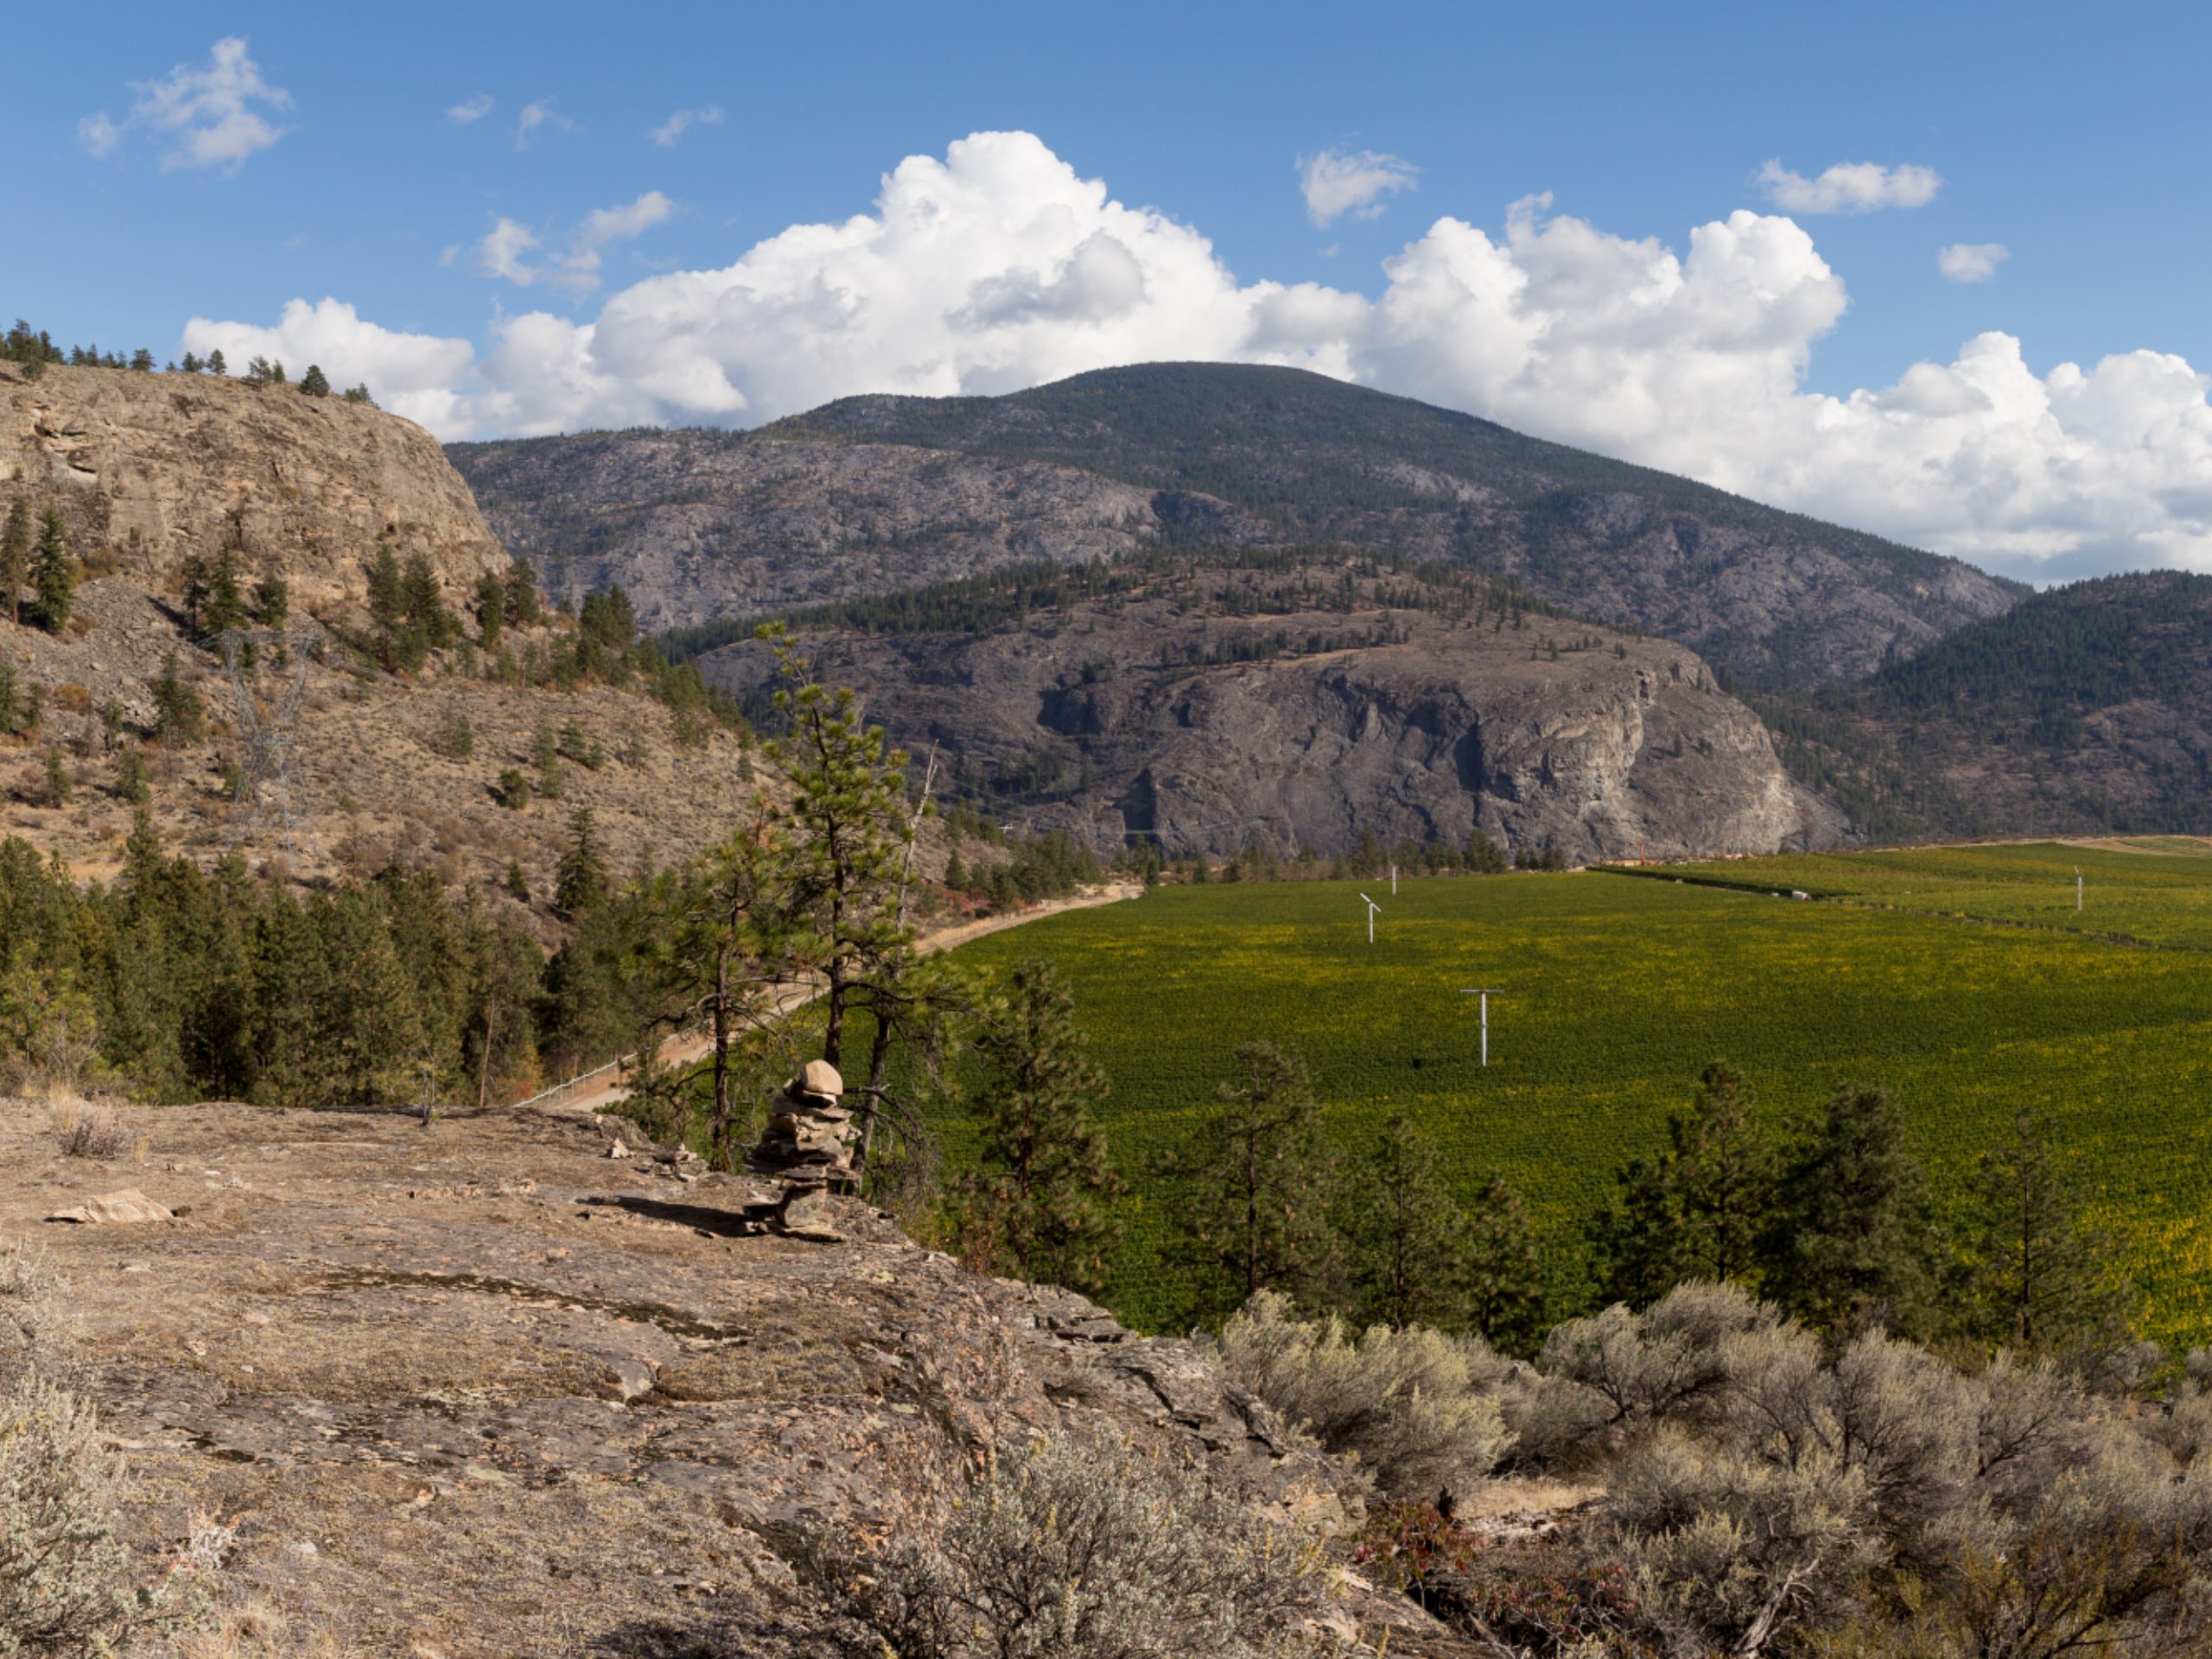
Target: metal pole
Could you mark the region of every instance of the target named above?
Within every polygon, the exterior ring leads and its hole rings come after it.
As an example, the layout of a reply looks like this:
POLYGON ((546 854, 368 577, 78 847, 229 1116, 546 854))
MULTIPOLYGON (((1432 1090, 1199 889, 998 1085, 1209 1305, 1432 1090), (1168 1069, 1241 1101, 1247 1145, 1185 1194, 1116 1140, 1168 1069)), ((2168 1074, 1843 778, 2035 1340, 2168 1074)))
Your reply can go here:
POLYGON ((1487 1039, 1488 1030, 1487 1010, 1487 991, 1484 991, 1479 999, 1480 1018, 1480 1065, 1484 1070, 1487 1066, 1487 1039))
POLYGON ((2083 898, 2083 879, 2078 867, 2076 867, 2077 905, 2077 914, 2082 910, 2083 898))

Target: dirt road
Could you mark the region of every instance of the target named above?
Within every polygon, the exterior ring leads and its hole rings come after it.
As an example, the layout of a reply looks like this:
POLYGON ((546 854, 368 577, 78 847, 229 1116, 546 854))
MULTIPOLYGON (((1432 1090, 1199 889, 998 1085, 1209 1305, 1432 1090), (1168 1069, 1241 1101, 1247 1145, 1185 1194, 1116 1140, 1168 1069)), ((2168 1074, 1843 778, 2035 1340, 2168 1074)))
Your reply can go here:
MULTIPOLYGON (((1065 899, 1043 901, 1020 910, 963 923, 922 935, 916 944, 918 953, 927 955, 957 947, 982 937, 1071 910, 1101 906, 1137 897, 1144 890, 1135 883, 1118 883, 1065 899)), ((624 1064, 616 1062, 521 1103, 542 1110, 567 1115, 589 1115, 626 1096, 624 1064)), ((711 1038, 696 1033, 674 1036, 663 1042, 658 1057, 664 1065, 682 1065, 702 1058, 709 1051, 711 1038)), ((780 1018, 809 1002, 819 988, 812 984, 797 983, 780 988, 771 1000, 775 1017, 780 1018)))

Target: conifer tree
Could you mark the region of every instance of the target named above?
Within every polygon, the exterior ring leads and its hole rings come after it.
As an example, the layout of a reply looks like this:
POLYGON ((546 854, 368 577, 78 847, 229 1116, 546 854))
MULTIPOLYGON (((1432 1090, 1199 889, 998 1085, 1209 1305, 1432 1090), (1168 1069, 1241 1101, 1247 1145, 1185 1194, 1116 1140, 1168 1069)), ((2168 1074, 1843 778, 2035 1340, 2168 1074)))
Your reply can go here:
POLYGON ((527 558, 516 558, 512 561, 505 579, 505 622, 520 628, 535 627, 538 623, 542 614, 534 570, 527 558))
POLYGON ((54 807, 67 806, 72 798, 73 782, 58 748, 49 747, 47 753, 45 775, 45 793, 48 805, 54 807))
POLYGON ((1786 1161, 1777 1193, 1777 1203, 1763 1243, 1764 1291, 1805 1323, 1840 1332, 1874 1321, 1901 1335, 1914 1335, 1926 1325, 1937 1245, 1922 1172, 1904 1147, 1901 1115, 1886 1090, 1847 1084, 1838 1090, 1786 1161))
POLYGON ((289 582, 281 571, 272 571, 256 583, 253 592, 252 619, 260 627, 280 631, 287 627, 289 618, 289 582))
POLYGON ((604 901, 608 891, 608 875, 596 832, 592 810, 588 806, 580 806, 572 813, 569 822, 569 843, 558 861, 556 874, 555 904, 571 917, 604 901))
POLYGON ((31 557, 30 582, 33 590, 32 620, 49 632, 59 632, 66 626, 71 613, 76 574, 59 508, 48 507, 43 516, 41 531, 31 557))
POLYGON ((219 377, 227 375, 227 365, 224 354, 219 348, 211 352, 207 359, 206 365, 208 372, 219 377))
POLYGON ((319 365, 310 364, 299 383, 299 389, 303 395, 319 397, 328 396, 331 391, 330 383, 319 365))
POLYGON ((2114 1244, 2084 1222, 2086 1192, 2073 1162, 2052 1145, 2049 1122, 2022 1112, 2009 1142, 1980 1154, 1968 1183, 1960 1239, 1964 1282, 1956 1323, 1962 1334, 2025 1351, 2061 1351, 2126 1334, 2135 1296, 2119 1268, 2114 1244))
POLYGON ((436 575, 426 553, 417 551, 408 556, 401 579, 401 607, 408 627, 419 631, 435 650, 450 644, 459 631, 457 621, 444 605, 436 575))
POLYGON ((0 651, 0 737, 13 735, 16 729, 20 713, 18 681, 13 662, 6 652, 0 651))
POLYGON ((162 671, 152 687, 156 714, 156 735, 168 747, 180 747, 197 742, 201 734, 203 712, 198 690, 182 678, 176 651, 172 646, 165 656, 162 671))
POLYGON ((1452 1199, 1439 1174, 1433 1144, 1403 1113, 1389 1119, 1374 1144, 1352 1164, 1339 1208, 1339 1222, 1347 1243, 1351 1318, 1360 1325, 1380 1323, 1400 1328, 1416 1324, 1455 1332, 1468 1325, 1468 1216, 1452 1199))
POLYGON ((1087 1039, 1074 1020, 1072 1002, 1046 962, 1031 959, 1014 968, 1005 994, 991 1000, 982 1013, 972 1042, 986 1069, 977 1096, 981 1138, 977 1169, 962 1182, 958 1196, 968 1236, 984 1262, 1011 1268, 1024 1280, 1095 1291, 1104 1282, 1106 1259, 1121 1231, 1106 1208, 1122 1187, 1091 1109, 1109 1092, 1105 1076, 1087 1056, 1087 1039))
POLYGON ((1306 1069, 1300 1057, 1261 1041, 1237 1048, 1233 1074, 1216 1086, 1213 1103, 1187 1150, 1163 1160, 1160 1173, 1181 1188, 1176 1253, 1200 1273, 1193 1311, 1200 1319, 1219 1319, 1262 1288, 1327 1300, 1338 1277, 1338 1251, 1328 1213, 1332 1171, 1306 1069))
POLYGON ((7 606, 10 620, 21 625, 26 601, 31 595, 30 584, 31 556, 34 541, 32 509, 28 499, 18 494, 10 504, 3 532, 0 532, 0 601, 7 606))
POLYGON ((366 598, 372 617, 379 626, 388 632, 399 626, 405 618, 406 597, 400 565, 396 552, 388 542, 379 542, 367 572, 366 598))
POLYGON ((1545 1294, 1541 1258, 1524 1203, 1501 1175, 1492 1173, 1476 1198, 1465 1243, 1467 1320, 1470 1325, 1506 1352, 1530 1352, 1545 1332, 1545 1294))
POLYGON ((495 649, 499 645, 506 601, 505 586, 496 575, 487 574, 479 578, 475 591, 475 607, 480 631, 480 641, 486 650, 495 649))
POLYGON ((207 574, 205 596, 195 626, 203 633, 214 634, 245 627, 250 620, 242 582, 238 558, 235 549, 226 544, 219 550, 207 574))
POLYGON ((1756 1289, 1763 1239, 1770 1222, 1780 1164, 1772 1141, 1751 1116, 1753 1098, 1740 1072, 1723 1060, 1707 1066, 1690 1108, 1669 1114, 1667 1147, 1654 1157, 1633 1159, 1617 1173, 1615 1200, 1592 1223, 1591 1234, 1601 1288, 1605 1299, 1644 1307, 1686 1280, 1733 1280, 1756 1289))
POLYGON ((134 805, 146 805, 150 793, 148 770, 143 750, 133 743, 124 748, 118 762, 115 792, 118 798, 134 805))

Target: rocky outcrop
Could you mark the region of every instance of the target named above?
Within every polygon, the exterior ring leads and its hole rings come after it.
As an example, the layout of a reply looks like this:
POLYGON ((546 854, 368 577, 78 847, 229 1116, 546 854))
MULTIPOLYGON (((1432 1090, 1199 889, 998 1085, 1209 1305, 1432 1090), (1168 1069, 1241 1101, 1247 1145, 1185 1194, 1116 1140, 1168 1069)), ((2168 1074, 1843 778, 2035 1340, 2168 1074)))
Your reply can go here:
MULTIPOLYGON (((829 678, 855 683, 895 740, 912 749, 942 745, 950 791, 1005 803, 1000 816, 1071 833, 1102 851, 1152 838, 1169 855, 1230 853, 1255 842, 1278 854, 1342 851, 1367 829, 1385 840, 1464 842, 1477 828, 1512 850, 1556 848, 1569 861, 1750 854, 1834 840, 1841 817, 1790 784, 1758 717, 1719 689, 1707 664, 1681 646, 1531 617, 1518 629, 1408 611, 1243 617, 1199 614, 1181 600, 1094 605, 988 635, 808 636, 803 647, 829 678), (1356 632, 1378 643, 1268 653, 1261 641, 1327 642, 1356 632)), ((760 645, 747 643, 704 658, 710 677, 740 692, 765 688, 773 666, 760 645)))
MULTIPOLYGON (((1077 564, 1160 543, 1189 516, 1175 498, 1061 465, 947 454, 895 445, 777 442, 715 432, 640 430, 454 447, 450 451, 509 548, 531 559, 557 594, 621 585, 649 627, 682 626, 817 601, 864 596, 1040 559, 1077 564)), ((1255 537, 1264 527, 1237 520, 1255 537)))
POLYGON ((0 498, 19 493, 61 506, 78 554, 157 592, 172 588, 188 553, 210 554, 234 536, 242 537, 251 570, 283 569, 302 606, 362 593, 364 564, 384 539, 403 557, 421 551, 453 590, 505 563, 504 550, 434 437, 413 423, 369 406, 211 376, 56 367, 29 381, 15 365, 0 365, 0 498))
MULTIPOLYGON (((44 1111, 0 1110, 0 1233, 36 1235, 68 1281, 101 1428, 127 1459, 136 1489, 120 1524, 142 1562, 171 1560, 202 1510, 232 1527, 220 1589, 280 1612, 296 1639, 282 1649, 508 1659, 516 1655, 812 1655, 787 1618, 792 1542, 805 1526, 882 1527, 926 1484, 949 1482, 995 1444, 1052 1430, 1122 1433, 1145 1450, 1197 1459, 1232 1490, 1280 1515, 1339 1523, 1357 1515, 1346 1471, 1317 1456, 1261 1402, 1220 1376, 1195 1344, 1138 1336, 1077 1295, 976 1275, 914 1244, 862 1203, 836 1198, 844 1243, 743 1235, 753 1183, 721 1173, 683 1180, 672 1161, 604 1156, 620 1122, 499 1112, 424 1128, 409 1117, 280 1112, 235 1105, 124 1109, 147 1151, 135 1178, 176 1217, 161 1228, 46 1227, 39 1218, 111 1177, 55 1147, 44 1111)), ((1351 1587, 1346 1611, 1390 1656, 1468 1653, 1409 1603, 1351 1587)))

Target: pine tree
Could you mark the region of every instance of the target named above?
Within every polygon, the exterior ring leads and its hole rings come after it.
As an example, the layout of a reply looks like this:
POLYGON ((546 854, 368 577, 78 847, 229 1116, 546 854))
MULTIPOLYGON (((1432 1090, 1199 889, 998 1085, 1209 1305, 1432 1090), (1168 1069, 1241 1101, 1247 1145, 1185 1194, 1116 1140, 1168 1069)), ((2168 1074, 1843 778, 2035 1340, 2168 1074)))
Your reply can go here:
POLYGON ((58 748, 50 748, 46 752, 45 792, 48 805, 57 808, 67 805, 72 798, 73 782, 58 748))
POLYGON ((1122 1188, 1091 1108, 1109 1092, 1106 1078, 1087 1055, 1087 1039, 1074 1020, 1071 998, 1056 982, 1049 963, 1032 959, 1014 967, 1005 994, 991 1000, 972 1040, 986 1070, 977 1096, 981 1138, 977 1169, 963 1181, 957 1196, 969 1236, 983 1262, 1010 1268, 1027 1281, 1062 1284, 1089 1292, 1103 1285, 1106 1259, 1121 1232, 1106 1208, 1122 1188))
POLYGON ((366 600, 372 618, 378 626, 388 632, 399 626, 405 616, 406 598, 400 566, 396 552, 389 543, 379 543, 366 574, 366 600))
POLYGON ((401 607, 407 626, 422 633, 434 650, 449 645, 460 631, 457 621, 445 607, 435 569, 426 554, 419 551, 409 555, 401 578, 401 607))
POLYGON ((1214 1103, 1186 1152, 1163 1160, 1161 1173, 1184 1191, 1178 1206, 1179 1232, 1174 1252, 1199 1271, 1193 1312, 1201 1319, 1219 1319, 1264 1288, 1325 1300, 1333 1289, 1339 1264, 1327 1208, 1333 1174, 1322 1134, 1321 1116, 1302 1059, 1268 1044, 1255 1041, 1236 1050, 1234 1074, 1217 1085, 1214 1103))
POLYGON ((1592 1224, 1591 1235, 1605 1298, 1644 1307, 1686 1280, 1733 1280, 1756 1288, 1763 1237, 1770 1224, 1780 1166, 1773 1142, 1751 1116, 1753 1098, 1740 1073, 1723 1060, 1707 1065, 1690 1109, 1669 1114, 1667 1148, 1653 1158, 1632 1160, 1617 1173, 1615 1201, 1592 1224))
POLYGON ((6 652, 0 651, 0 737, 13 735, 16 730, 21 710, 18 680, 13 662, 6 652))
POLYGON ((330 383, 319 365, 311 364, 299 382, 299 389, 302 394, 311 397, 321 397, 328 396, 331 391, 330 383))
POLYGON ((517 558, 512 561, 505 579, 505 621, 518 628, 535 627, 541 619, 537 585, 533 569, 527 559, 517 558))
POLYGON ((238 554, 232 547, 226 545, 219 550, 207 575, 205 596, 196 626, 203 633, 216 634, 245 627, 249 620, 238 554))
POLYGON ((480 631, 480 641, 486 650, 496 649, 500 639, 506 601, 505 586, 496 575, 487 574, 479 578, 475 591, 475 607, 480 631))
POLYGON ((587 805, 577 808, 569 821, 569 843, 556 865, 555 901, 557 907, 572 916, 601 904, 607 897, 609 883, 602 851, 596 835, 592 810, 587 805))
POLYGON ((30 596, 31 556, 34 540, 32 508, 28 499, 19 494, 13 499, 7 516, 4 532, 0 532, 0 601, 6 604, 10 621, 21 625, 25 601, 30 596))
POLYGON ((118 798, 134 805, 146 805, 150 795, 148 770, 143 750, 134 744, 124 748, 118 762, 115 793, 118 798))
POLYGON ((1876 1321, 1901 1335, 1916 1335, 1926 1324, 1937 1247, 1922 1171, 1904 1147, 1902 1119, 1893 1098, 1883 1089, 1848 1085, 1840 1088, 1787 1161, 1778 1190, 1777 1207, 1763 1243, 1764 1289, 1793 1314, 1809 1324, 1837 1332, 1876 1321))
POLYGON ((1492 1173, 1484 1183, 1475 1201, 1465 1247, 1467 1266, 1465 1294, 1469 1324, 1507 1352, 1529 1352, 1540 1342, 1546 1329, 1544 1282, 1541 1254, 1523 1202, 1502 1176, 1492 1173))
POLYGON ((257 582, 253 590, 252 619, 261 627, 282 632, 287 626, 289 619, 289 582, 281 571, 273 571, 257 582))
POLYGON ((1438 1173, 1433 1146, 1402 1113, 1386 1122, 1376 1142, 1351 1167, 1338 1217, 1348 1247, 1351 1318, 1361 1325, 1381 1323, 1401 1328, 1415 1324, 1456 1332, 1468 1327, 1467 1215, 1452 1199, 1438 1173))
POLYGON ((130 370, 141 372, 151 372, 155 367, 156 360, 149 348, 141 346, 133 353, 130 362, 130 370))
POLYGON ((43 514, 41 532, 31 557, 30 582, 33 590, 32 620, 49 632, 59 632, 66 626, 71 613, 76 574, 60 510, 49 506, 43 514))
POLYGON ((219 349, 211 352, 207 359, 206 365, 208 372, 219 377, 227 375, 227 365, 223 353, 219 349))
POLYGON ((2053 1146, 2048 1122, 2024 1112, 2016 1118, 2012 1141, 1979 1155, 1968 1184, 1960 1240, 1964 1282, 1957 1325, 1963 1335, 2027 1351, 2066 1350, 2125 1336, 2135 1297, 2120 1269, 2114 1243, 2084 1224, 2085 1192, 2074 1164, 2053 1146))
POLYGON ((165 746, 175 747, 198 742, 202 730, 203 710, 198 690, 182 678, 176 651, 172 647, 165 656, 162 674, 152 686, 156 713, 156 735, 165 746))

